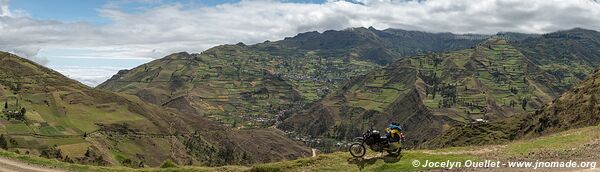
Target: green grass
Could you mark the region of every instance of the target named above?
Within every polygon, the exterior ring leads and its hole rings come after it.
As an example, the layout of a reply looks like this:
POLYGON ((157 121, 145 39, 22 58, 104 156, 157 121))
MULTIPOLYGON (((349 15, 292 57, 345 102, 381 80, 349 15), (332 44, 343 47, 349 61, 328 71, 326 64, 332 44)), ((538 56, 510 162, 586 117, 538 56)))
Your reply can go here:
POLYGON ((414 160, 418 160, 422 162, 431 161, 455 161, 476 160, 480 159, 472 155, 454 154, 433 154, 425 153, 422 151, 405 151, 400 158, 382 155, 381 157, 380 154, 375 152, 368 152, 365 159, 361 160, 350 157, 352 156, 347 152, 339 152, 331 154, 326 154, 315 157, 297 160, 255 165, 251 171, 414 171, 425 170, 429 168, 415 167, 411 164, 414 160))
POLYGON ((54 128, 55 127, 47 126, 45 127, 40 127, 39 130, 40 134, 45 135, 58 135, 63 134, 54 128))
POLYGON ((164 169, 158 168, 143 168, 137 169, 119 166, 98 166, 75 164, 67 163, 63 162, 53 159, 49 159, 33 156, 27 155, 23 155, 3 150, 0 150, 0 156, 6 158, 29 163, 35 165, 51 168, 62 169, 78 172, 128 172, 132 171, 153 172, 166 172, 175 171, 188 172, 196 171, 200 172, 207 171, 244 171, 249 169, 249 167, 239 166, 206 167, 189 166, 174 168, 168 168, 164 169))
POLYGON ((545 137, 538 138, 530 140, 519 141, 509 144, 506 149, 506 153, 509 155, 526 155, 530 152, 542 151, 547 150, 554 150, 569 149, 574 147, 577 145, 581 145, 589 142, 594 139, 600 138, 600 126, 594 126, 590 127, 563 132, 545 137))
POLYGON ((457 162, 465 162, 466 160, 479 161, 479 158, 471 155, 453 154, 430 154, 419 152, 412 153, 408 153, 402 157, 402 160, 396 163, 386 163, 382 164, 378 167, 374 167, 372 171, 413 171, 426 170, 431 168, 427 168, 421 167, 415 168, 412 164, 413 160, 418 160, 419 162, 424 163, 427 161, 436 162, 442 162, 446 161, 457 162))
POLYGON ((414 167, 412 162, 417 160, 422 164, 427 161, 436 162, 443 162, 447 161, 456 162, 465 162, 466 160, 481 161, 491 158, 481 154, 473 154, 473 152, 495 149, 491 151, 501 157, 509 157, 526 158, 531 152, 548 151, 558 151, 565 150, 584 145, 600 137, 600 126, 593 126, 584 128, 571 130, 535 139, 515 141, 506 145, 454 147, 431 150, 411 150, 403 151, 402 155, 398 158, 389 156, 385 153, 382 155, 377 152, 368 151, 366 156, 362 160, 353 158, 348 152, 338 152, 330 154, 322 154, 316 157, 304 158, 296 160, 285 161, 261 164, 257 164, 250 167, 244 166, 205 167, 191 166, 175 166, 171 163, 164 166, 166 168, 148 168, 136 169, 118 166, 110 167, 106 167, 72 164, 26 155, 22 155, 11 152, 0 150, 0 156, 39 165, 75 171, 189 171, 252 171, 257 172, 294 171, 347 171, 351 172, 358 171, 417 171, 430 170, 430 168, 418 167, 414 167))
POLYGON ((29 127, 26 124, 22 123, 11 123, 6 126, 6 132, 9 134, 26 134, 31 133, 31 131, 29 127))
POLYGON ((160 167, 161 168, 175 168, 179 166, 171 160, 169 159, 165 161, 160 167))
POLYGON ((81 137, 69 137, 67 138, 62 138, 50 139, 46 139, 45 142, 49 145, 66 145, 71 144, 82 143, 87 142, 81 137))
POLYGON ((37 149, 55 145, 67 145, 72 144, 83 143, 87 142, 81 137, 77 137, 51 138, 41 138, 30 136, 8 136, 14 140, 19 144, 14 146, 21 148, 37 149))

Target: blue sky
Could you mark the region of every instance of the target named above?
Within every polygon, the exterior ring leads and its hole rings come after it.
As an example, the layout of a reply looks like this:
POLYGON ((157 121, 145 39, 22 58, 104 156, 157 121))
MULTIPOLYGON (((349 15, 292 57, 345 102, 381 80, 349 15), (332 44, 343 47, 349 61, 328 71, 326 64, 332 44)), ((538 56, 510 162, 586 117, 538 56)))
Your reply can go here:
MULTIPOLYGON (((9 6, 13 11, 22 12, 33 19, 40 20, 57 21, 67 23, 86 23, 92 25, 110 25, 112 20, 102 15, 99 11, 104 8, 114 8, 131 13, 142 13, 150 9, 168 5, 180 5, 184 8, 190 8, 213 7, 223 4, 239 3, 239 0, 132 0, 121 1, 109 0, 10 0, 9 6)), ((122 57, 116 56, 108 57, 98 57, 90 54, 94 54, 94 50, 86 49, 52 48, 47 48, 38 50, 36 56, 47 61, 45 65, 58 71, 69 77, 76 79, 85 84, 93 86, 106 79, 117 71, 123 69, 129 69, 152 60, 152 58, 140 57, 122 57)), ((303 3, 323 3, 323 0, 292 0, 284 2, 303 3)))
POLYGON ((11 0, 10 3, 11 8, 25 11, 30 14, 32 18, 40 19, 59 20, 67 22, 80 21, 87 21, 95 23, 105 23, 109 21, 98 16, 95 9, 99 8, 106 3, 106 1, 94 0, 25 0, 11 0))
POLYGON ((86 0, 0 0, 0 51, 10 52, 47 66, 87 85, 94 86, 109 78, 121 69, 128 69, 173 53, 182 52, 198 53, 217 45, 239 43, 254 44, 267 40, 276 41, 302 32, 315 31, 338 30, 354 27, 367 27, 372 26, 378 29, 391 28, 432 32, 477 33, 490 34, 501 32, 544 33, 578 27, 600 30, 600 14, 600 3, 592 0, 483 0, 479 1, 467 0, 241 0, 86 0))
MULTIPOLYGON (((112 3, 119 3, 121 9, 128 11, 133 12, 166 4, 171 4, 178 3, 189 7, 210 6, 214 6, 226 3, 235 3, 240 1, 238 0, 166 0, 130 1, 132 2, 122 1, 96 0, 10 0, 10 6, 14 9, 19 9, 27 12, 34 18, 39 19, 58 20, 68 22, 78 22, 83 21, 98 24, 106 24, 111 21, 98 15, 97 9, 101 8, 105 5, 112 3)), ((326 0, 288 0, 285 2, 310 3, 322 3, 326 0)))

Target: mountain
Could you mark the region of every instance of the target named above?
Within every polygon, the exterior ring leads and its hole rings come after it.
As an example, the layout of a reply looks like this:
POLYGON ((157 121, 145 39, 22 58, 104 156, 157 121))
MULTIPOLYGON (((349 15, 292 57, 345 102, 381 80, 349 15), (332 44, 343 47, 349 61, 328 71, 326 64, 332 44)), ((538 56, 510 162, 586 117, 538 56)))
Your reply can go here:
POLYGON ((581 28, 538 36, 533 35, 499 34, 469 49, 440 53, 434 53, 403 58, 382 69, 376 69, 365 75, 350 81, 340 89, 315 103, 305 110, 291 115, 279 127, 287 131, 294 132, 299 135, 307 135, 313 137, 328 137, 340 140, 348 140, 359 135, 369 127, 383 128, 391 122, 396 121, 402 124, 412 145, 417 145, 447 131, 453 126, 479 121, 495 121, 504 119, 517 114, 536 111, 578 83, 597 65, 593 51, 600 50, 599 44, 588 45, 600 35, 593 31, 579 37, 571 36, 547 47, 572 55, 564 57, 552 52, 547 52, 564 59, 542 57, 545 51, 538 50, 537 46, 544 45, 550 35, 575 32, 579 33, 581 28), (590 54, 576 54, 583 45, 593 49, 590 54), (572 46, 562 49, 558 47, 565 44, 572 46), (514 40, 507 40, 507 35, 513 35, 514 40), (575 63, 566 59, 574 59, 575 63), (589 40, 581 42, 575 40, 589 40))
POLYGON ((147 103, 134 96, 119 94, 90 88, 33 62, 8 53, 0 52, 0 100, 4 105, 0 119, 0 147, 12 151, 71 162, 100 165, 149 166, 157 166, 169 158, 179 164, 221 165, 226 164, 243 164, 290 159, 307 156, 309 151, 295 142, 286 138, 282 132, 275 129, 239 130, 223 127, 199 116, 147 103))
POLYGON ((535 37, 529 37, 520 41, 516 42, 518 47, 528 56, 529 56, 537 62, 550 62, 553 60, 571 60, 572 62, 583 63, 591 63, 598 64, 600 60, 600 55, 598 55, 598 51, 595 47, 600 43, 600 35, 597 31, 578 28, 560 31, 545 34, 535 37))
POLYGON ((474 45, 478 42, 489 37, 488 35, 478 35, 474 34, 460 35, 449 33, 432 33, 417 31, 410 31, 398 29, 392 29, 378 30, 371 27, 367 28, 359 27, 339 31, 329 30, 322 33, 314 32, 301 33, 294 37, 271 43, 258 44, 257 47, 267 47, 266 50, 273 50, 273 47, 280 47, 283 49, 292 49, 296 51, 315 51, 319 56, 328 57, 335 57, 360 60, 375 63, 381 65, 386 65, 396 60, 401 57, 431 52, 437 52, 467 48, 474 45))
POLYGON ((523 40, 531 38, 538 38, 542 36, 541 34, 532 34, 513 32, 500 32, 494 35, 494 36, 498 37, 515 42, 523 41, 523 40))
MULTIPOLYGON (((596 92, 595 80, 599 77, 597 68, 586 80, 580 82, 568 92, 533 113, 523 113, 501 121, 483 124, 461 126, 451 130, 424 145, 426 147, 438 147, 468 145, 495 144, 522 138, 528 138, 574 128, 598 124, 598 114, 595 110, 596 92)), ((526 56, 531 57, 531 61, 541 66, 560 81, 569 80, 576 80, 586 77, 588 69, 600 65, 600 47, 600 33, 596 31, 577 28, 569 30, 561 31, 545 34, 539 37, 528 38, 516 43, 518 47, 526 56), (589 64, 590 68, 580 64, 589 64), (562 62, 558 64, 552 63, 557 61, 562 62)))
POLYGON ((426 147, 437 147, 456 146, 471 145, 494 144, 525 138, 531 138, 577 128, 589 126, 597 126, 600 122, 600 110, 598 104, 598 95, 600 92, 600 69, 596 69, 593 74, 583 81, 579 83, 571 90, 563 94, 559 97, 535 112, 519 114, 503 120, 495 122, 479 124, 469 124, 455 128, 425 144, 426 147))
POLYGON ((578 28, 574 29, 561 31, 544 34, 540 37, 531 37, 515 43, 517 48, 534 63, 546 69, 560 81, 567 80, 581 80, 593 69, 600 64, 600 36, 600 32, 578 28), (583 68, 581 66, 592 66, 583 68))
MULTIPOLYGON (((403 36, 425 39, 423 35, 448 35, 405 31, 355 28, 342 31, 329 31, 325 33, 309 33, 280 41, 249 45, 240 44, 219 46, 198 54, 177 53, 130 70, 123 70, 99 87, 104 90, 90 88, 25 59, 6 53, 0 53, 0 100, 5 104, 0 119, 0 149, 0 155, 77 171, 131 171, 140 165, 157 166, 170 159, 178 164, 207 165, 242 164, 241 166, 172 168, 166 170, 209 171, 322 171, 336 170, 353 171, 393 171, 428 170, 423 168, 415 169, 409 162, 416 160, 463 160, 490 159, 505 161, 564 160, 595 161, 600 159, 597 154, 600 119, 598 101, 600 69, 593 70, 598 62, 598 32, 582 29, 575 29, 540 35, 501 33, 493 36, 477 35, 455 35, 454 39, 470 40, 478 43, 466 47, 462 44, 443 44, 448 50, 437 49, 413 42, 411 46, 421 47, 420 51, 404 50, 394 42, 403 36), (328 139, 349 140, 369 127, 382 128, 392 121, 402 122, 410 146, 425 148, 453 147, 455 148, 407 150, 399 158, 370 153, 363 159, 352 159, 348 153, 342 152, 289 161, 285 160, 308 156, 308 150, 287 138, 282 131, 269 127, 274 124, 298 137, 309 136, 321 145, 328 139), (39 158, 39 156, 86 164, 117 166, 105 167, 72 164, 39 158), (346 40, 344 44, 336 45, 335 40, 346 40), (467 146, 484 144, 503 144, 488 146, 467 146), (381 47, 374 53, 369 53, 373 47, 381 47), (273 115, 284 120, 275 123, 273 115), (284 160, 265 164, 254 163, 284 160), (223 123, 237 128, 225 127, 223 123), (394 36, 386 39, 385 34, 394 36)), ((162 171, 166 169, 146 168, 141 171, 162 171)))
POLYGON ((282 119, 329 94, 351 78, 363 75, 373 70, 405 56, 434 51, 444 51, 471 47, 481 40, 488 37, 484 35, 458 35, 447 33, 431 33, 388 29, 383 31, 372 28, 353 28, 340 31, 309 32, 279 41, 261 43, 253 45, 238 44, 217 46, 198 54, 176 53, 129 70, 123 70, 96 88, 138 96, 143 100, 154 104, 178 109, 185 112, 207 117, 224 125, 242 128, 262 128, 272 126, 282 119))

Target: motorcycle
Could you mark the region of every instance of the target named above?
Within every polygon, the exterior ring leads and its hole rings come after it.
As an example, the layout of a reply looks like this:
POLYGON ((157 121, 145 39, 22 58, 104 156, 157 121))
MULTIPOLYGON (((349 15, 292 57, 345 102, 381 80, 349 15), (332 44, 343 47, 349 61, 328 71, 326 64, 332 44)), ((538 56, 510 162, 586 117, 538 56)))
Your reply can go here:
POLYGON ((350 153, 354 157, 362 157, 365 155, 367 146, 372 150, 376 152, 381 152, 386 151, 392 155, 400 155, 402 148, 402 144, 404 140, 404 135, 402 134, 398 143, 392 143, 398 145, 391 145, 388 139, 385 135, 381 136, 380 132, 372 128, 364 133, 362 137, 356 137, 357 142, 352 143, 349 148, 350 153))

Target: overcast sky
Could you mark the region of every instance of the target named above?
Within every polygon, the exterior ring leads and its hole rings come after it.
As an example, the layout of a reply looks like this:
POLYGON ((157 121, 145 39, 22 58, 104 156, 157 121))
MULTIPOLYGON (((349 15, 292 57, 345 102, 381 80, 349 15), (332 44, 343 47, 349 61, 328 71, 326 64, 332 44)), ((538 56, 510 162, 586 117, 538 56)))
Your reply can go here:
POLYGON ((120 1, 100 0, 0 0, 0 50, 15 53, 52 68, 87 85, 94 86, 109 78, 120 69, 131 68, 154 59, 179 51, 200 52, 215 45, 241 42, 252 44, 269 40, 279 40, 285 37, 293 36, 300 32, 373 26, 378 29, 393 28, 434 32, 474 33, 495 33, 503 31, 534 33, 543 33, 579 27, 600 30, 600 3, 592 0, 425 0, 418 1, 394 0, 357 0, 349 1, 323 0, 249 1, 225 0, 124 0, 120 1))

